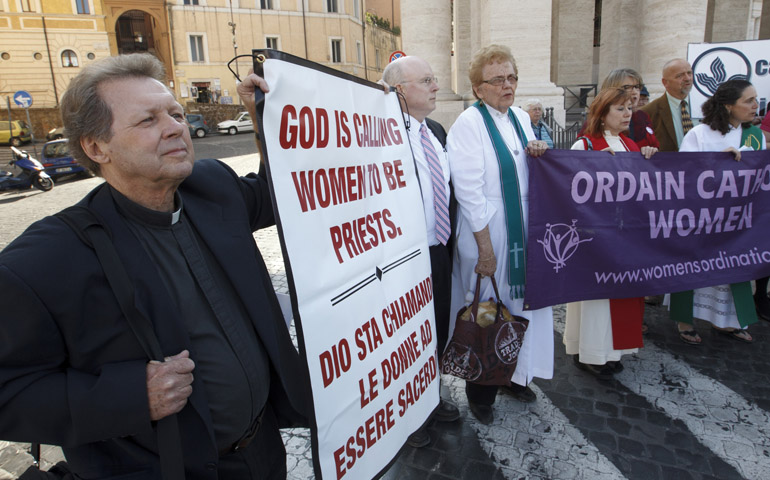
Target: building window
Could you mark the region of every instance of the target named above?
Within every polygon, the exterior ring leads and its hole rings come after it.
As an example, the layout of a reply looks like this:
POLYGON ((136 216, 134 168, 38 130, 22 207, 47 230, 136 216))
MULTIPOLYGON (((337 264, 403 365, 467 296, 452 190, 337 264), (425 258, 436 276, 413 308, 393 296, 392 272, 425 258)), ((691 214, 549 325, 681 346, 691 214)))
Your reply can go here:
POLYGON ((205 62, 203 35, 189 35, 190 45, 190 58, 192 62, 205 62))
POLYGON ((71 50, 64 50, 61 54, 62 67, 78 67, 79 65, 77 56, 75 52, 71 50))
POLYGON ((353 0, 354 10, 354 16, 356 19, 360 19, 360 0, 353 0))
POLYGON ((34 12, 33 6, 32 5, 34 0, 20 0, 21 7, 21 11, 24 12, 34 12))
POLYGON ((327 8, 327 12, 332 13, 338 13, 338 0, 326 0, 327 8))
POLYGON ((342 63, 342 47, 341 49, 342 39, 332 39, 331 42, 331 59, 332 63, 342 63))
POLYGON ((265 37, 266 48, 270 49, 279 50, 279 41, 278 37, 265 37))
POLYGON ((274 1, 272 0, 260 0, 260 5, 262 9, 270 9, 270 10, 274 9, 274 1))
POLYGON ((380 51, 379 49, 375 49, 375 63, 376 67, 378 70, 381 69, 380 62, 380 51))
POLYGON ((184 5, 199 5, 199 0, 184 0, 184 5))
POLYGON ((92 13, 90 11, 89 0, 76 0, 76 9, 78 14, 88 14, 92 13))
POLYGON ((362 49, 361 42, 357 40, 356 45, 357 63, 360 64, 362 64, 362 49))

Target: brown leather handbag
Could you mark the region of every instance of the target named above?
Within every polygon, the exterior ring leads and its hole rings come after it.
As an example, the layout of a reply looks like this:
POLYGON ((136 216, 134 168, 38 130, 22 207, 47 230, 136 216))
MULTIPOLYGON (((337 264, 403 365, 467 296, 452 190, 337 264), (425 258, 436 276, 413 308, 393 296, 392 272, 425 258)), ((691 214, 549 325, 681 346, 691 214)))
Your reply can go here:
POLYGON ((441 358, 441 372, 453 375, 471 382, 484 385, 509 385, 517 364, 518 357, 529 321, 522 317, 512 315, 501 301, 494 277, 490 276, 497 300, 492 299, 479 303, 482 276, 478 274, 473 302, 461 309, 458 313, 454 331, 450 342, 441 358))

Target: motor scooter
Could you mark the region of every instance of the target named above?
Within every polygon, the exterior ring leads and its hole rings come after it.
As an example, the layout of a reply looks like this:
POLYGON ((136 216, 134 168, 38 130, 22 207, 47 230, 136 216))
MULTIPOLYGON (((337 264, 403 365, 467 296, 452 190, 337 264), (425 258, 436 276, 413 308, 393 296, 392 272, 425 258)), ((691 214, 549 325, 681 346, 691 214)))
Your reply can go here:
POLYGON ((45 192, 51 190, 54 185, 52 178, 44 171, 44 167, 40 162, 25 151, 21 151, 11 146, 12 154, 11 165, 15 165, 21 169, 21 172, 14 176, 13 173, 0 170, 0 191, 12 189, 28 189, 32 186, 45 192))

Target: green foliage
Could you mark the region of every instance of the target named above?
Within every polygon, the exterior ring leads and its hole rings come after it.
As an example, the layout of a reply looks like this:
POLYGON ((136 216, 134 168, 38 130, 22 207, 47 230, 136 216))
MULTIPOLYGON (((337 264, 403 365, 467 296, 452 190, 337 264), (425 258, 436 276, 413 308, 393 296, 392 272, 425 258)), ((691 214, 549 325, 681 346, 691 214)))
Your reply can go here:
POLYGON ((396 35, 400 35, 400 26, 395 26, 391 27, 389 20, 378 16, 375 14, 367 12, 366 15, 366 21, 367 23, 389 31, 396 35))

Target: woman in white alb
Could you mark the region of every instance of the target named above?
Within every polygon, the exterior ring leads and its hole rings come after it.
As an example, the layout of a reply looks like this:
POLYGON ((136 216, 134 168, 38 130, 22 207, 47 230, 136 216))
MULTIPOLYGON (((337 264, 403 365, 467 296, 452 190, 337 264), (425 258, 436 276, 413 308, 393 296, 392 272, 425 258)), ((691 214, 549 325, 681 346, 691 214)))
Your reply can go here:
MULTIPOLYGON (((528 114, 518 108, 512 108, 518 78, 515 62, 509 49, 503 46, 492 45, 477 52, 471 62, 469 75, 473 90, 479 102, 462 113, 449 131, 447 142, 451 176, 460 210, 456 232, 457 246, 453 262, 452 291, 452 320, 460 308, 472 300, 477 272, 486 277, 494 275, 503 301, 511 313, 530 320, 510 387, 504 387, 504 391, 525 402, 535 401, 535 394, 527 386, 534 377, 551 378, 553 373, 553 320, 551 307, 530 311, 523 311, 524 253, 528 207, 528 178, 527 153, 535 158, 545 152, 547 145, 535 137, 528 114)), ((493 406, 498 387, 480 385, 468 382, 465 387, 471 411, 483 424, 493 421, 493 406)), ((484 277, 480 298, 485 300, 495 295, 490 281, 484 277)))
MULTIPOLYGON (((745 80, 730 80, 721 84, 713 95, 702 106, 703 118, 702 123, 694 127, 685 135, 680 146, 680 152, 724 151, 733 153, 736 160, 740 160, 740 151, 766 149, 763 133, 756 126, 750 125, 758 110, 757 92, 751 83, 745 80)), ((680 336, 686 343, 699 344, 702 339, 692 327, 693 317, 708 321, 718 333, 722 333, 740 341, 750 343, 754 340, 745 327, 757 321, 753 298, 749 282, 702 288, 671 295, 671 317, 679 323, 680 336), (743 315, 737 314, 736 303, 742 306, 743 315)), ((767 291, 767 278, 756 281, 759 290, 767 291)))
MULTIPOLYGON (((577 366, 602 380, 609 379, 623 369, 620 359, 623 354, 634 353, 642 346, 642 331, 644 307, 643 298, 591 300, 569 303, 567 309, 565 331, 563 338, 567 354, 572 356, 577 366)), ((657 148, 647 145, 640 147, 630 138, 623 133, 629 128, 633 111, 632 92, 621 88, 610 87, 601 90, 592 102, 584 130, 585 136, 578 139, 572 147, 573 150, 591 150, 613 152, 640 152, 646 159, 657 152, 657 148)))

